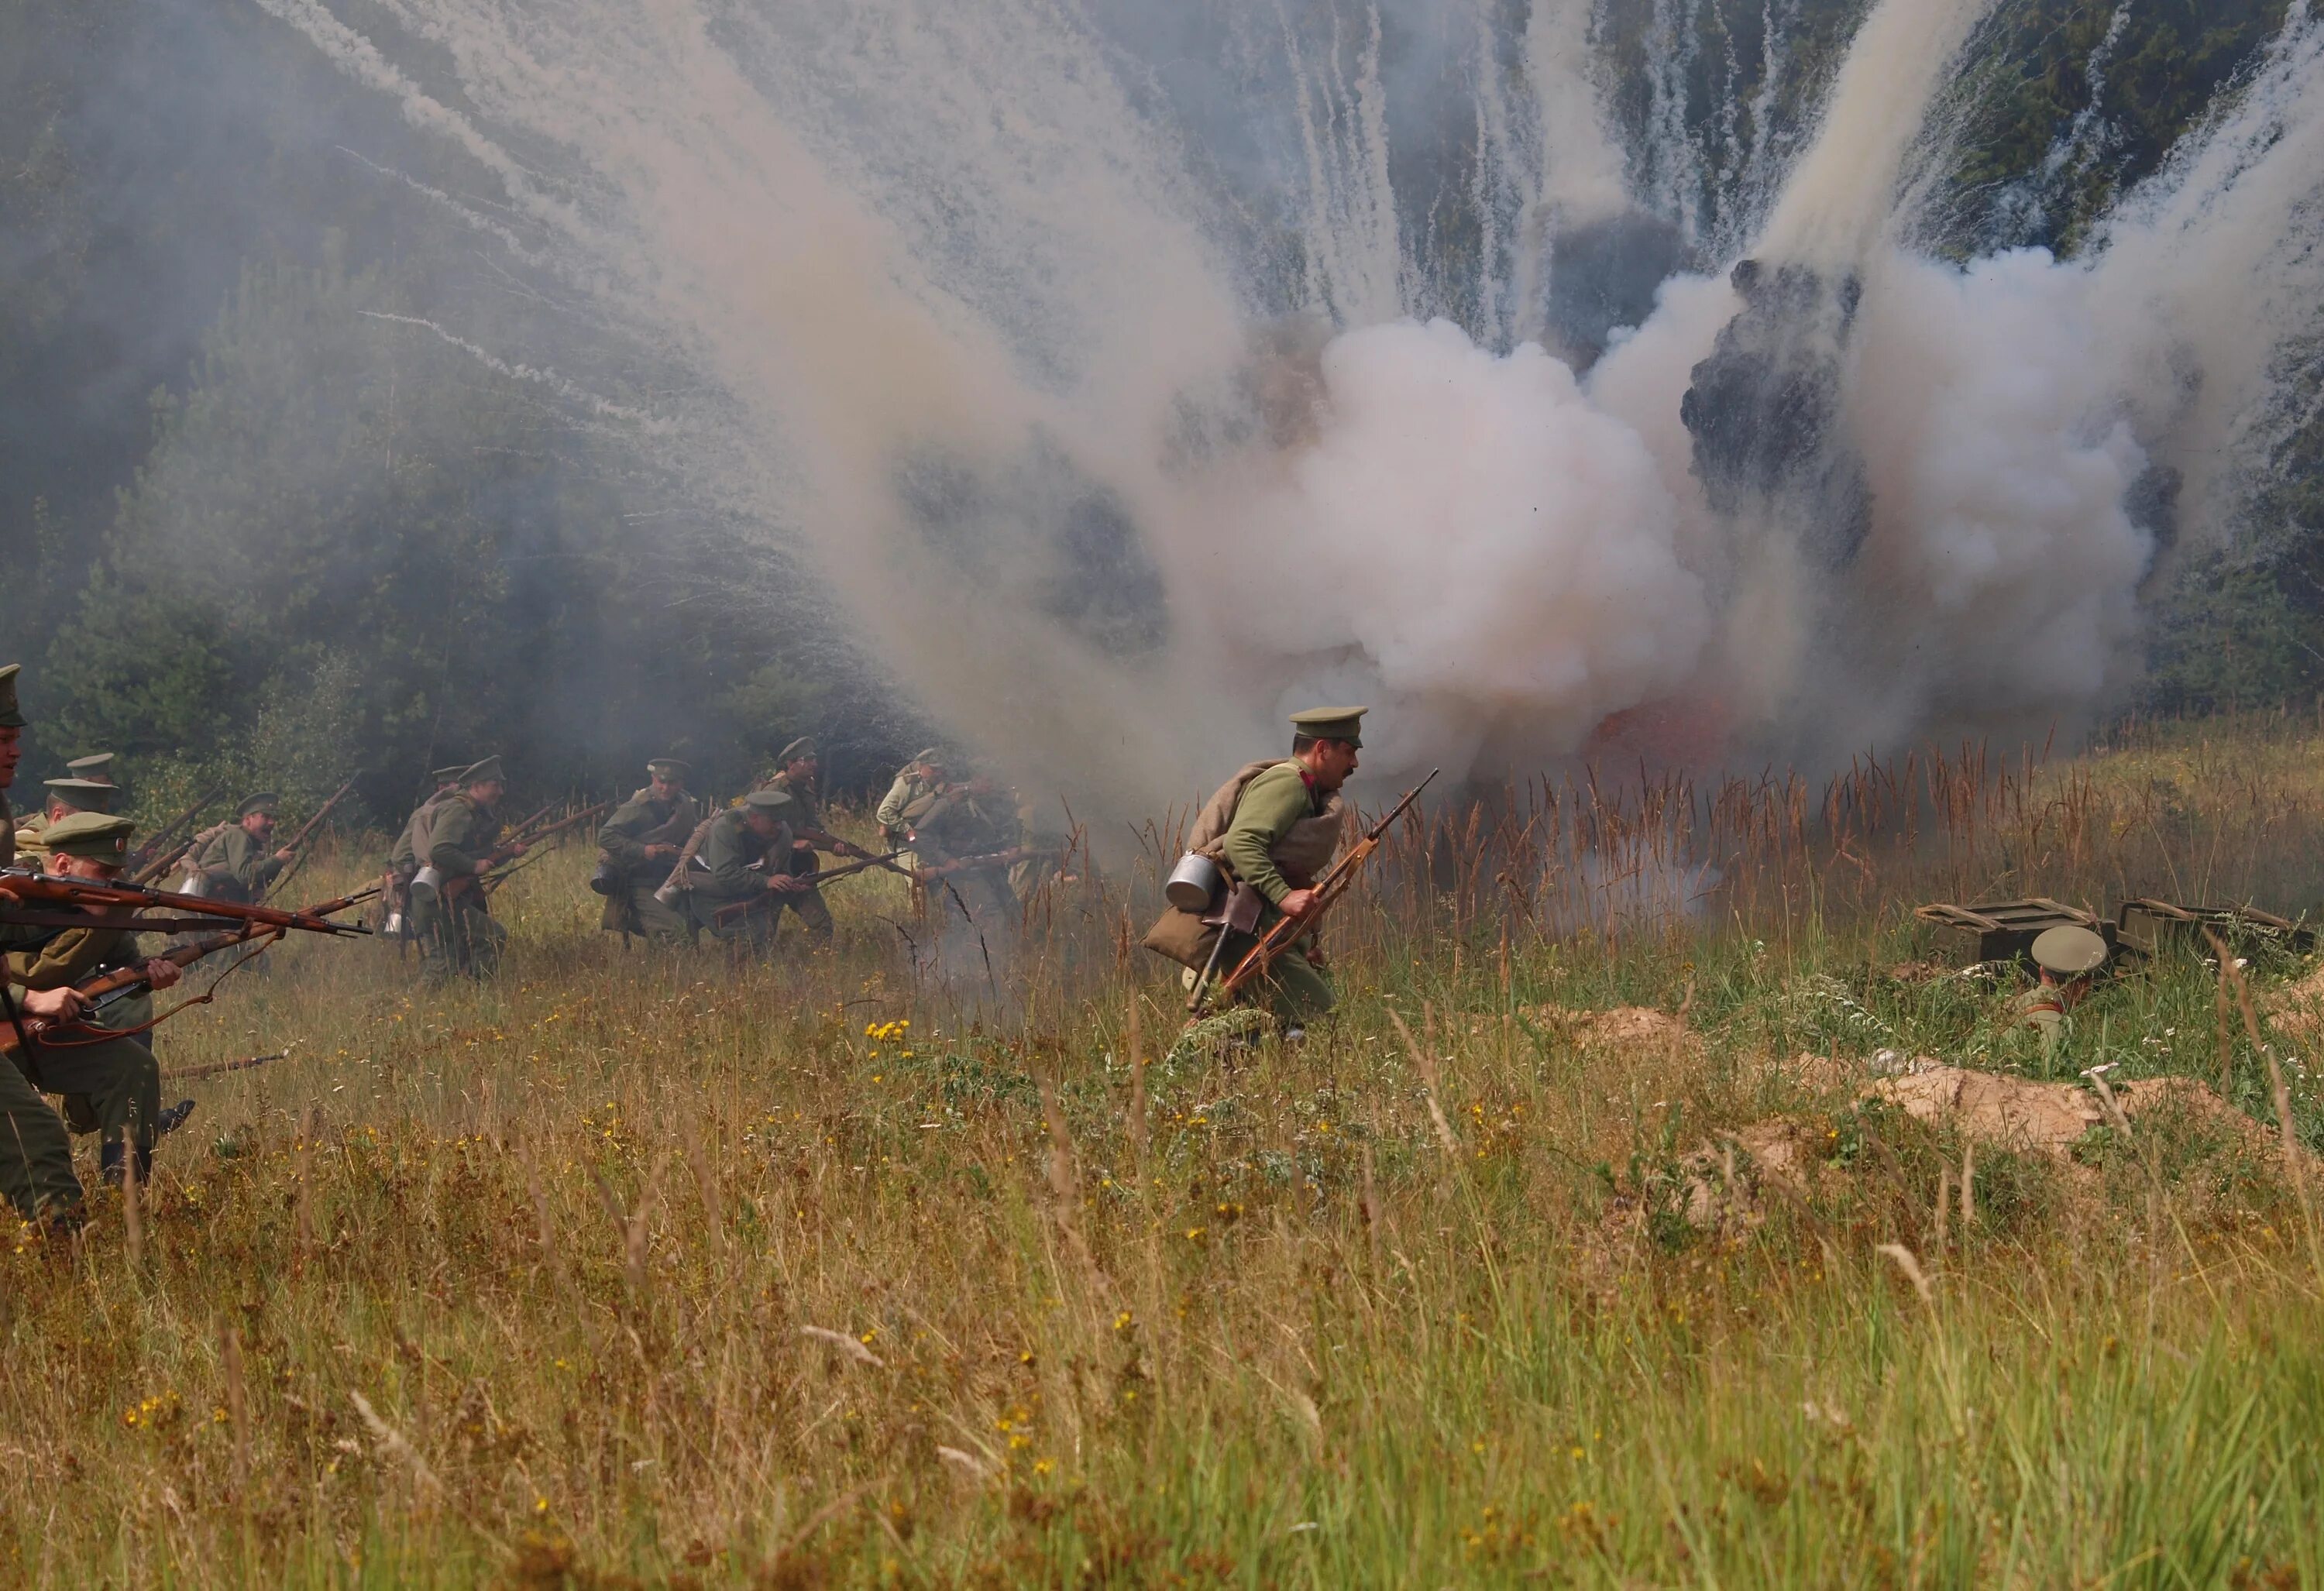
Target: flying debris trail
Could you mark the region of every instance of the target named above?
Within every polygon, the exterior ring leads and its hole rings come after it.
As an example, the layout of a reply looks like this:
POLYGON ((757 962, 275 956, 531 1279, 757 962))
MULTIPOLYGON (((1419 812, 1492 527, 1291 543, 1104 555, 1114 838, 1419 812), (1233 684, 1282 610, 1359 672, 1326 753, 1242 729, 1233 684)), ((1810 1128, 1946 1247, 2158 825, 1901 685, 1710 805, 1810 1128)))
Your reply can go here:
POLYGON ((425 329, 502 375, 546 387, 562 398, 599 417, 631 423, 650 435, 668 434, 671 427, 646 411, 622 405, 596 395, 559 375, 556 371, 505 361, 478 345, 427 318, 382 311, 357 310, 362 317, 425 329))

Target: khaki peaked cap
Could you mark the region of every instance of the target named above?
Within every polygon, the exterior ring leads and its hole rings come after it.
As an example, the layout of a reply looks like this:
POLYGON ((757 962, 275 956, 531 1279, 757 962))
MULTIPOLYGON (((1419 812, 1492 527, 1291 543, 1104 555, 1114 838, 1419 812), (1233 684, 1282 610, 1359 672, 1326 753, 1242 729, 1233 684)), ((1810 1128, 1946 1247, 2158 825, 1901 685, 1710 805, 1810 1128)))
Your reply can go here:
POLYGON ((126 860, 128 842, 137 825, 126 816, 80 811, 65 816, 48 826, 40 836, 41 846, 52 853, 83 857, 116 864, 126 860))
POLYGON ((118 791, 114 784, 74 777, 45 780, 43 788, 74 813, 105 813, 109 811, 111 802, 118 791))
POLYGON ((1290 721, 1296 734, 1309 739, 1337 740, 1360 747, 1361 721, 1370 708, 1363 706, 1313 708, 1291 714, 1290 721))

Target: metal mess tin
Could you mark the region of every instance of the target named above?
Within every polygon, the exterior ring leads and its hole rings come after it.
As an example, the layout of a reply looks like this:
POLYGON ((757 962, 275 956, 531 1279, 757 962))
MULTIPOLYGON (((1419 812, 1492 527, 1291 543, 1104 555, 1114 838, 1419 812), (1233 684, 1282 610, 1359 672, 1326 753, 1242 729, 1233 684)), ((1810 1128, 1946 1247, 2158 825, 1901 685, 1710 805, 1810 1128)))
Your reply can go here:
POLYGON ((1210 907, 1224 880, 1218 862, 1198 852, 1186 852, 1175 866, 1165 885, 1165 896, 1172 906, 1189 912, 1203 912, 1210 907))

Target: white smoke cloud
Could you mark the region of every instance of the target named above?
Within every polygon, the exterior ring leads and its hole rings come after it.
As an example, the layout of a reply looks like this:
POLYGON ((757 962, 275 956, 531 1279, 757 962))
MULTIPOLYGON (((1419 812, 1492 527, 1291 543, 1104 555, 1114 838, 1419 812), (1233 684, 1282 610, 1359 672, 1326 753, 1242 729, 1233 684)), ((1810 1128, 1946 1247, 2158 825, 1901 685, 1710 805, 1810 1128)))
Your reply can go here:
POLYGON ((1874 493, 1874 527, 1854 575, 1885 670, 1858 683, 1868 728, 1884 737, 1937 717, 2003 722, 2014 717, 2078 713, 2134 674, 2139 627, 2134 594, 2154 554, 2151 533, 2130 521, 2124 500, 2147 461, 2118 411, 2120 337, 2091 310, 2089 271, 2024 250, 1957 268, 1895 257, 1868 287, 1849 406, 1874 493))
MULTIPOLYGON (((1618 337, 1586 381, 1518 336, 1543 330, 1540 256, 1557 223, 1624 209, 1587 50, 1586 0, 1540 0, 1521 51, 1499 57, 1490 24, 1477 25, 1475 248, 1434 236, 1392 189, 1395 125, 1372 11, 1327 4, 1235 23, 1222 85, 1174 96, 1231 116, 1238 90, 1270 97, 1229 132, 1235 180, 1211 187, 1198 117, 1157 122, 1154 88, 1080 10, 1045 0, 831 0, 737 13, 694 0, 397 0, 418 51, 355 32, 326 0, 256 0, 493 174, 559 275, 696 374, 706 399, 679 412, 706 492, 798 539, 924 708, 1042 784, 1124 811, 1281 735, 1280 711, 1318 696, 1374 699, 1373 768, 1526 766, 1576 749, 1608 714, 1676 700, 1716 704, 1748 756, 1789 750, 1812 760, 1919 732, 2095 710, 2135 672, 2138 587, 2153 551, 2123 502, 2149 458, 2214 469, 2273 388, 2273 358, 2317 320, 2324 42, 2301 4, 2264 69, 2110 229, 2089 265, 2017 254, 1958 267, 1910 255, 1913 177, 1958 58, 1991 0, 1881 0, 1854 42, 1817 137, 1775 202, 1761 245, 1769 267, 1805 266, 1817 285, 1809 372, 1839 398, 1820 448, 1860 474, 1870 509, 1863 545, 1817 548, 1785 508, 1714 510, 1679 403, 1747 305, 1722 269, 1665 282, 1646 323, 1618 337), (1042 496, 1109 503, 1164 597, 1150 654, 1111 652, 1059 616, 1059 527, 1042 496), (1255 352, 1254 326, 1292 307, 1337 317, 1321 355, 1255 352), (971 487, 916 507, 902 476, 927 459, 971 487), (1270 382, 1315 389, 1295 424, 1268 414, 1270 382), (1475 334, 1414 318, 1445 302, 1473 305, 1475 334)), ((1779 291, 1754 307, 1759 351, 1787 358, 1779 291)), ((1204 69, 1176 53, 1155 74, 1204 69)))
POLYGON ((1701 583, 1679 565, 1674 547, 1677 506, 1638 435, 1587 402, 1569 368, 1530 344, 1497 357, 1442 320, 1370 326, 1339 336, 1323 353, 1324 416, 1319 437, 1293 460, 1288 484, 1265 501, 1213 563, 1219 627, 1235 635, 1265 637, 1286 689, 1323 684, 1302 676, 1301 659, 1322 659, 1333 683, 1362 686, 1380 708, 1397 759, 1416 761, 1492 731, 1520 736, 1541 756, 1572 751, 1602 717, 1675 688, 1687 678, 1710 626, 1701 583))

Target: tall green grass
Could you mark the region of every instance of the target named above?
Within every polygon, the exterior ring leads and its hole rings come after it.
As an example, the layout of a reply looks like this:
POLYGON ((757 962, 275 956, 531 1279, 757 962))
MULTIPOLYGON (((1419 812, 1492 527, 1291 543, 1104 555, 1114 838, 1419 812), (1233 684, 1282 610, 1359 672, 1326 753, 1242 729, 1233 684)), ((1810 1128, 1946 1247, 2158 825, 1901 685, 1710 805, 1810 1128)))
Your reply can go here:
MULTIPOLYGON (((2053 1156, 1978 1146, 1969 1226, 1936 1203, 1970 1147, 1954 1132, 1861 1100, 1867 1055, 1884 1046, 2043 1078, 2221 1073, 2216 973, 2191 948, 2095 998, 2052 1057, 2008 1032, 1994 985, 1906 966, 1959 961, 1908 910, 1932 877, 2103 893, 2110 871, 2283 879, 2277 909, 2304 904, 2314 746, 2285 727, 2241 726, 2232 757, 2184 732, 2012 779, 2024 819, 1978 805, 1977 830, 1931 815, 1967 789, 1950 781, 1869 825, 1763 802, 1754 852, 1710 851, 1745 831, 1738 797, 1694 797, 1693 856, 1722 869, 1691 918, 1569 911, 1580 857, 1679 845, 1675 818, 1598 798, 1561 854, 1518 796, 1408 832, 1333 940, 1344 1010, 1304 1048, 1175 1052, 1176 985, 1128 946, 1158 854, 1053 887, 1023 944, 945 943, 876 875, 835 888, 840 943, 756 965, 625 950, 596 930, 583 850, 524 873, 502 904, 517 940, 501 984, 424 996, 387 945, 294 944, 161 1034, 165 1066, 290 1049, 290 1059, 202 1083, 193 1126, 166 1145, 134 1260, 112 1200, 80 1250, 0 1253, 0 1583, 219 1585, 2295 1585, 2324 1581, 2324 1356, 2314 1228, 2279 1147, 2269 1062, 2236 1018, 2224 1028, 2228 1095, 2253 1129, 2159 1115, 2053 1156), (1776 1116, 1794 1123, 1815 1168, 1801 1192, 1739 1183, 1708 1226, 1685 1219, 1686 1192, 1725 1133, 1776 1116), (1685 1032, 1609 1043, 1582 1014, 1627 1005, 1684 1014, 1685 1032), (2284 853, 2221 860, 2255 835, 2284 853)), ((2324 1112, 2292 1032, 2268 1026, 2301 1138, 2324 1144, 2324 1112)), ((2308 967, 2264 958, 2249 970, 2264 1006, 2308 967)))

